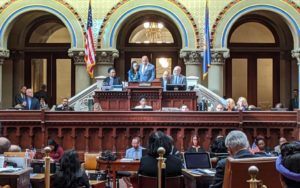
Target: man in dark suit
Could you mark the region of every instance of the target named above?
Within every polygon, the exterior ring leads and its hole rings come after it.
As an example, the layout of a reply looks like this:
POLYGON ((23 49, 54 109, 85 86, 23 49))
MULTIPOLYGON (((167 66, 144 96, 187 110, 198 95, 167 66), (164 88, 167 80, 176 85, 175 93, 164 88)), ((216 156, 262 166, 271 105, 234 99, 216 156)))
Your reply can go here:
POLYGON ((150 82, 154 80, 155 78, 155 66, 149 62, 149 60, 147 56, 143 56, 142 58, 142 62, 139 68, 140 80, 142 82, 150 82))
POLYGON ((299 108, 299 104, 298 93, 299 92, 298 89, 294 89, 293 92, 293 97, 290 101, 289 111, 290 110, 292 111, 299 108))
POLYGON ((171 77, 171 84, 180 85, 185 85, 186 87, 187 83, 186 77, 181 74, 181 68, 180 66, 176 66, 173 71, 173 75, 171 77))
POLYGON ((104 79, 103 81, 103 85, 107 86, 120 85, 123 83, 121 82, 119 77, 116 77, 116 72, 114 68, 109 68, 108 71, 109 76, 104 79))
POLYGON ((40 110, 40 102, 39 104, 38 98, 37 100, 34 96, 33 98, 33 93, 32 88, 31 90, 30 88, 26 90, 26 98, 24 106, 24 110, 40 110))
MULTIPOLYGON (((247 137, 243 132, 239 131, 231 131, 227 136, 225 140, 225 144, 231 157, 238 159, 241 158, 250 158, 257 157, 249 151, 249 143, 247 137)), ((210 186, 210 188, 222 188, 223 184, 223 180, 225 172, 225 168, 227 159, 221 159, 217 164, 215 177, 213 185, 210 186)))
POLYGON ((47 88, 46 84, 42 84, 41 89, 37 92, 34 94, 34 97, 38 99, 40 102, 40 100, 42 97, 45 101, 47 105, 49 102, 48 97, 47 88))
POLYGON ((24 106, 23 103, 25 102, 26 98, 26 91, 27 87, 26 86, 22 86, 20 89, 20 93, 18 93, 15 97, 15 106, 23 107, 24 106))

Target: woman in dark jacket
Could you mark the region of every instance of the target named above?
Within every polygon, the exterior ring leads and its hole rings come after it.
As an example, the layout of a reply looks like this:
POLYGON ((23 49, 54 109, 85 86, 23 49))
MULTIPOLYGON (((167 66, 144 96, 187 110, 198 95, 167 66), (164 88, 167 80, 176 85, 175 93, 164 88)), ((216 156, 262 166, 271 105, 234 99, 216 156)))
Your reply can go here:
POLYGON ((157 177, 157 159, 158 155, 157 151, 159 147, 163 147, 165 150, 166 166, 166 177, 172 177, 181 175, 182 163, 180 159, 180 158, 170 154, 172 147, 171 141, 170 140, 163 132, 159 131, 151 134, 149 138, 148 147, 148 154, 142 158, 140 163, 139 174, 147 176, 156 177, 157 177))
POLYGON ((90 187, 89 182, 89 180, 86 174, 80 167, 80 161, 79 161, 77 152, 74 150, 70 150, 66 152, 65 152, 61 160, 60 166, 60 170, 54 175, 54 180, 53 187, 58 188, 81 188, 83 187, 88 188, 90 187))
POLYGON ((191 140, 191 147, 185 152, 193 152, 191 153, 200 152, 205 152, 205 151, 200 145, 200 139, 198 135, 192 135, 191 140))

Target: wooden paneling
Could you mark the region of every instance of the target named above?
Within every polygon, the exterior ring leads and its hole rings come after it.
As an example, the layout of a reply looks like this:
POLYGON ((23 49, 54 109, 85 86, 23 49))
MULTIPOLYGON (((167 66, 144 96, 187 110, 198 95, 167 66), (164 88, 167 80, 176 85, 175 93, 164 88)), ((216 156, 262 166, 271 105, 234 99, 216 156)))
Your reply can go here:
POLYGON ((111 150, 122 153, 131 145, 131 139, 135 136, 140 136, 143 146, 147 147, 148 138, 152 131, 161 130, 173 137, 176 146, 180 151, 184 151, 189 147, 191 136, 196 133, 200 136, 201 145, 207 150, 214 138, 219 135, 225 135, 230 131, 236 129, 244 131, 248 137, 251 144, 257 135, 261 135, 265 137, 267 145, 271 148, 278 144, 279 137, 283 136, 290 140, 299 140, 299 134, 300 112, 240 112, 187 112, 183 113, 179 112, 138 112, 122 111, 100 112, 55 112, 33 111, 0 111, 0 118, 2 126, 2 135, 9 138, 13 144, 18 144, 24 149, 32 146, 38 149, 44 147, 49 138, 53 138, 66 149, 76 148, 82 158, 84 152, 98 152, 104 150, 111 150))

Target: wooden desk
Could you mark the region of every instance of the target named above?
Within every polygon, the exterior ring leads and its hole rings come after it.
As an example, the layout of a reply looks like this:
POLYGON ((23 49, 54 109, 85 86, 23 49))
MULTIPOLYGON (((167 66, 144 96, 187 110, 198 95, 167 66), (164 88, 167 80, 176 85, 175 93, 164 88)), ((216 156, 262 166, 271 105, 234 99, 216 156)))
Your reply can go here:
POLYGON ((210 184, 214 183, 213 182, 214 176, 204 175, 205 174, 201 175, 191 173, 190 171, 186 169, 182 169, 182 173, 184 177, 185 188, 208 188, 210 184))
POLYGON ((105 181, 90 180, 89 182, 92 188, 105 188, 105 181))
POLYGON ((11 188, 26 188, 30 187, 30 174, 32 170, 31 168, 25 168, 27 169, 23 169, 17 172, 9 173, 0 173, 0 185, 10 185, 11 188))
MULTIPOLYGON (((33 173, 35 174, 31 174, 30 177, 30 182, 32 186, 32 188, 44 188, 45 186, 45 174, 43 173, 33 173)), ((53 177, 54 174, 50 174, 50 184, 52 185, 54 179, 54 175, 53 177)), ((51 185, 50 187, 52 187, 51 185)))
POLYGON ((116 172, 119 171, 138 171, 140 165, 140 161, 124 162, 120 162, 122 161, 118 160, 111 162, 108 163, 107 161, 98 160, 98 168, 101 170, 106 170, 109 168, 112 176, 113 182, 113 188, 116 188, 116 172))

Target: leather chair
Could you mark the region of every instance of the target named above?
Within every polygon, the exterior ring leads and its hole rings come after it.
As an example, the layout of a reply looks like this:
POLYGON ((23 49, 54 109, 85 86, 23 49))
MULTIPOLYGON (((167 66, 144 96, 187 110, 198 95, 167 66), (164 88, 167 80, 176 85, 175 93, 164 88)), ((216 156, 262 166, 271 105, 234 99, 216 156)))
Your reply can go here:
MULTIPOLYGON (((139 174, 138 177, 138 184, 139 188, 157 188, 157 178, 155 177, 144 176, 139 174)), ((171 177, 167 177, 166 180, 166 188, 184 188, 184 179, 182 175, 181 176, 171 177)))
POLYGON ((276 157, 264 157, 256 158, 238 159, 234 159, 230 157, 229 156, 226 163, 224 179, 223 184, 223 188, 239 188, 245 187, 245 188, 249 187, 249 183, 246 181, 250 179, 250 176, 248 172, 248 168, 253 165, 255 165, 259 170, 258 174, 256 178, 262 181, 262 183, 268 187, 273 188, 281 188, 280 177, 279 173, 276 171, 275 166, 276 157))
POLYGON ((82 167, 86 170, 98 170, 97 167, 97 158, 99 155, 99 153, 85 153, 84 156, 84 164, 83 162, 82 167))

